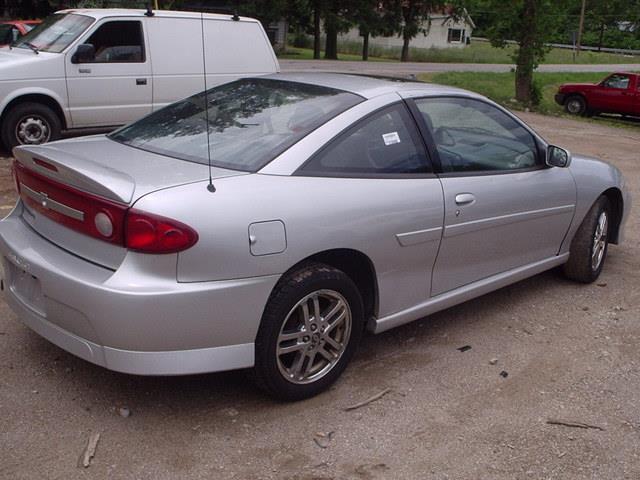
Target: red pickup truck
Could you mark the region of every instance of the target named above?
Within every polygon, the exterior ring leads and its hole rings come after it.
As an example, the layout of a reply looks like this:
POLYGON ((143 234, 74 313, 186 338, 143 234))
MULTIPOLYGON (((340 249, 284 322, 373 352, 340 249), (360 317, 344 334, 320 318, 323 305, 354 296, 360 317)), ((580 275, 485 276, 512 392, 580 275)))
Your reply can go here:
POLYGON ((555 100, 558 104, 563 105, 568 113, 579 115, 606 113, 614 113, 632 116, 640 116, 640 74, 624 72, 618 72, 610 75, 598 84, 565 84, 561 85, 558 92, 555 96, 555 100))

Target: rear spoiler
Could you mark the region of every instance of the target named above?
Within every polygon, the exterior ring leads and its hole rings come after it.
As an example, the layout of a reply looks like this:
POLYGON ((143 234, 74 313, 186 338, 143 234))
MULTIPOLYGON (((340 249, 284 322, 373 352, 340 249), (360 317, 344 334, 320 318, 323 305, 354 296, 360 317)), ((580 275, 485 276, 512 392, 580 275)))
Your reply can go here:
POLYGON ((25 167, 42 175, 84 191, 121 203, 130 204, 132 200, 135 187, 135 180, 127 174, 84 158, 59 150, 55 146, 42 145, 32 146, 21 146, 14 149, 14 158, 25 167))

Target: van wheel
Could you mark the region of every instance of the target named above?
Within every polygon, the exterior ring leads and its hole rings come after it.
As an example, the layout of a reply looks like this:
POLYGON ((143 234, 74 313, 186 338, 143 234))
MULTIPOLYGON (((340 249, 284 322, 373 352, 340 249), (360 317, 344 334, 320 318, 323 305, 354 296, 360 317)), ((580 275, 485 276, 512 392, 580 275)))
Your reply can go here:
POLYGON ((61 121, 54 111, 48 106, 38 103, 27 102, 14 106, 5 116, 1 128, 1 136, 3 144, 9 149, 19 145, 36 145, 60 138, 61 130, 61 121))
POLYGON ((576 233, 571 243, 569 260, 563 267, 565 276, 573 280, 584 283, 590 283, 596 280, 600 274, 604 265, 608 248, 608 239, 611 221, 611 210, 608 198, 601 195, 590 209, 576 233))
POLYGON ((566 112, 571 114, 578 115, 584 115, 587 109, 586 101, 582 96, 578 95, 572 95, 567 98, 565 102, 565 108, 566 112))
POLYGON ((257 385, 273 397, 289 401, 299 400, 313 396, 328 388, 343 372, 356 349, 363 331, 363 303, 357 287, 344 272, 323 264, 313 263, 296 270, 282 278, 268 301, 257 336, 255 346, 255 366, 252 374, 257 385))

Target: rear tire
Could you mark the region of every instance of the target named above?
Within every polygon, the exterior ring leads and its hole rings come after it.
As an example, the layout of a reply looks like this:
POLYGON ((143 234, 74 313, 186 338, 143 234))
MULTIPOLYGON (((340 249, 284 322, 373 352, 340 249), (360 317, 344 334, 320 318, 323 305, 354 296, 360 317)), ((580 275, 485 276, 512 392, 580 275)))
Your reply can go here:
POLYGON ((275 288, 266 306, 255 344, 255 365, 252 375, 257 386, 273 397, 288 401, 295 401, 313 396, 327 389, 342 373, 353 355, 362 336, 364 318, 362 300, 357 287, 345 273, 328 265, 315 263, 305 265, 283 277, 275 288))
POLYGON ((14 147, 20 145, 37 145, 60 138, 61 132, 61 120, 51 108, 41 103, 27 102, 16 105, 9 110, 4 117, 0 130, 0 136, 5 147, 10 150, 14 147))
POLYGON ((583 96, 577 95, 570 95, 565 101, 565 111, 568 113, 581 116, 585 114, 587 110, 587 105, 585 100, 583 96))
POLYGON ((572 280, 584 283, 591 283, 597 279, 603 269, 608 249, 608 240, 611 222, 611 210, 608 198, 604 196, 600 196, 590 209, 576 233, 571 244, 569 260, 563 267, 563 271, 566 277, 572 280))

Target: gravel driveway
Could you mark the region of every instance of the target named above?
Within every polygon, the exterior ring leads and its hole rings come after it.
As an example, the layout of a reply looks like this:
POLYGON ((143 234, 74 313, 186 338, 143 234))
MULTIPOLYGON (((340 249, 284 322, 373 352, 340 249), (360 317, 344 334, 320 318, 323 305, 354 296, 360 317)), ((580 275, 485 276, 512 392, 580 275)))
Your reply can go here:
MULTIPOLYGON (((110 372, 71 356, 20 325, 4 303, 0 303, 0 479, 130 479, 390 479, 640 479, 640 225, 637 207, 628 224, 626 244, 611 248, 606 267, 597 285, 574 285, 552 271, 379 336, 367 336, 350 368, 330 391, 311 400, 293 404, 275 403, 255 391, 241 372, 184 377, 144 378, 110 372), (90 435, 100 433, 95 455, 88 469, 77 467, 90 435), (347 412, 345 408, 388 390, 387 394, 367 405, 347 412), (580 426, 549 424, 549 419, 580 426)), ((530 114, 521 115, 549 141, 611 161, 624 171, 634 198, 640 198, 640 131, 530 114)), ((0 195, 4 214, 12 198, 12 182, 4 159, 0 162, 0 195)))

